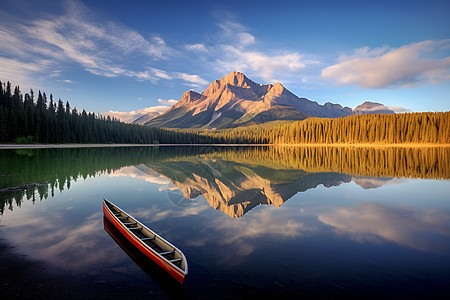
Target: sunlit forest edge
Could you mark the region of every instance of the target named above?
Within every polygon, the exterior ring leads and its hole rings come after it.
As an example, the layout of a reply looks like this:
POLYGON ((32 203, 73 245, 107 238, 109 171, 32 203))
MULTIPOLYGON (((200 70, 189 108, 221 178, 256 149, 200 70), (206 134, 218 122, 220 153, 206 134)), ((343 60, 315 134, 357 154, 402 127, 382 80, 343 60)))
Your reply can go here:
POLYGON ((450 112, 436 112, 389 114, 375 114, 355 115, 342 118, 308 118, 302 121, 274 122, 267 124, 219 130, 182 130, 151 127, 121 122, 115 118, 107 117, 71 107, 68 101, 64 102, 60 99, 55 102, 51 93, 49 97, 39 90, 37 97, 32 89, 29 93, 22 94, 18 85, 13 90, 10 82, 4 83, 0 82, 0 143, 30 144, 35 143, 108 143, 157 144, 289 144, 352 145, 356 144, 373 145, 450 145, 450 112))

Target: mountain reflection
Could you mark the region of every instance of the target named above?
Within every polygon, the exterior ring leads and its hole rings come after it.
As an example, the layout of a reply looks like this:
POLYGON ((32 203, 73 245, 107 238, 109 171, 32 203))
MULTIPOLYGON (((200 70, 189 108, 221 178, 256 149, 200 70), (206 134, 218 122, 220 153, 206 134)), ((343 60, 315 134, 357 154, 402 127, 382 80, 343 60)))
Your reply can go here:
POLYGON ((192 199, 202 195, 212 207, 221 211, 234 218, 242 216, 257 205, 273 205, 278 207, 297 193, 323 185, 327 187, 338 185, 352 180, 364 188, 375 188, 392 182, 401 182, 401 178, 450 179, 449 148, 394 148, 331 147, 210 147, 140 147, 6 150, 0 150, 0 214, 6 209, 13 210, 14 206, 20 207, 25 198, 32 201, 46 199, 57 190, 69 189, 72 181, 105 174, 145 178, 150 182, 161 184, 172 184, 179 188, 185 198, 192 199))
MULTIPOLYGON (((352 181, 366 189, 380 187, 387 184, 400 183, 401 179, 391 178, 397 176, 433 178, 448 177, 448 164, 442 162, 439 158, 444 157, 447 162, 448 151, 444 149, 364 148, 272 147, 265 148, 246 148, 235 151, 212 152, 194 156, 179 157, 147 164, 149 175, 155 171, 170 180, 182 193, 185 198, 192 199, 202 195, 210 206, 234 218, 239 218, 258 205, 272 205, 279 207, 298 192, 303 192, 321 185, 328 187, 335 186, 352 181), (378 164, 379 168, 374 167, 378 164)), ((145 168, 139 167, 143 173, 145 168)))
POLYGON ((302 170, 290 169, 275 169, 260 165, 239 163, 218 157, 202 157, 186 158, 175 161, 156 162, 148 166, 153 170, 169 178, 175 186, 179 188, 186 198, 192 199, 201 195, 205 198, 210 206, 234 218, 241 217, 253 208, 259 205, 273 205, 278 207, 298 192, 302 192, 322 184, 328 187, 351 181, 351 176, 332 172, 309 173, 302 170))

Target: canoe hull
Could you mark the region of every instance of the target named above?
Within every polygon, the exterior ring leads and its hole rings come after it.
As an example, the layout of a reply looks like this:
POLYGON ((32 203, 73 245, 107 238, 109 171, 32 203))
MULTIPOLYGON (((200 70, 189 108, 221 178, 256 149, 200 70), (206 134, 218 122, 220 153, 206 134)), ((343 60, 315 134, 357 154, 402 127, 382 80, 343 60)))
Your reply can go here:
POLYGON ((114 216, 112 212, 107 206, 105 202, 103 202, 103 214, 124 236, 128 240, 145 255, 153 261, 167 272, 177 281, 181 284, 184 282, 186 275, 181 271, 169 262, 163 258, 150 248, 146 245, 127 228, 114 216))

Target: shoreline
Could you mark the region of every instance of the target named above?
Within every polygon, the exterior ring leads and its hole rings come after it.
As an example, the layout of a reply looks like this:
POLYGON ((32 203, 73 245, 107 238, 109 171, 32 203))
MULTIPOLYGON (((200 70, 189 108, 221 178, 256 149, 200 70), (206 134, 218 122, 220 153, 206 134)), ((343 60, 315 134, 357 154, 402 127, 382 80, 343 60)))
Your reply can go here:
POLYGON ((0 150, 5 149, 47 149, 70 148, 96 148, 119 147, 168 147, 179 146, 226 147, 256 147, 260 146, 287 147, 348 147, 381 148, 439 148, 443 147, 445 148, 450 147, 450 144, 415 143, 395 144, 374 144, 366 143, 356 144, 336 143, 330 144, 320 143, 322 144, 314 143, 310 143, 308 144, 0 144, 0 150))

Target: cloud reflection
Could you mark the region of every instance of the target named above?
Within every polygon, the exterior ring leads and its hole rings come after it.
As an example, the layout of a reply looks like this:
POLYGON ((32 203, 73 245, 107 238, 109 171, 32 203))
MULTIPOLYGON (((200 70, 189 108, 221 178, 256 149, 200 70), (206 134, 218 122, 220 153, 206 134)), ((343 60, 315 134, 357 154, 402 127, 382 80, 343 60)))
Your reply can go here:
POLYGON ((142 164, 141 165, 128 167, 123 167, 112 173, 108 175, 111 177, 130 177, 142 180, 149 182, 163 185, 164 184, 171 184, 170 180, 156 172, 150 168, 142 164))
POLYGON ((12 226, 10 230, 14 231, 12 240, 21 245, 18 249, 26 250, 28 254, 31 249, 39 249, 39 259, 58 267, 68 270, 82 270, 91 267, 101 265, 104 261, 116 262, 121 258, 116 254, 121 252, 116 251, 116 245, 112 243, 104 244, 102 242, 105 238, 102 222, 102 212, 97 212, 81 220, 76 224, 68 224, 66 218, 57 213, 51 213, 47 216, 30 218, 28 214, 22 216, 23 221, 15 217, 15 222, 17 225, 12 226))
POLYGON ((410 247, 418 250, 438 252, 450 251, 450 245, 448 241, 450 234, 450 215, 434 209, 430 210, 417 207, 414 208, 407 206, 396 207, 378 203, 370 203, 368 204, 361 204, 354 207, 335 207, 331 212, 319 214, 318 219, 326 224, 333 226, 338 234, 348 235, 353 239, 360 242, 373 242, 383 240, 410 247))
MULTIPOLYGON (((305 223, 298 217, 299 211, 286 208, 276 208, 276 213, 267 207, 264 209, 252 211, 251 215, 245 218, 235 219, 229 218, 224 215, 219 216, 213 212, 207 202, 205 200, 197 202, 194 206, 182 210, 178 209, 161 209, 156 206, 146 209, 142 209, 131 213, 145 223, 153 224, 163 220, 167 217, 173 219, 196 215, 195 220, 199 233, 191 236, 186 241, 186 245, 193 247, 198 247, 203 248, 209 245, 219 245, 225 247, 220 247, 214 246, 220 259, 229 264, 233 260, 236 264, 245 257, 253 253, 255 249, 261 245, 255 240, 264 236, 273 240, 280 239, 293 239, 318 230, 316 227, 305 223), (211 213, 204 213, 208 211, 211 213)), ((181 240, 186 239, 182 232, 172 233, 174 240, 181 240)))

